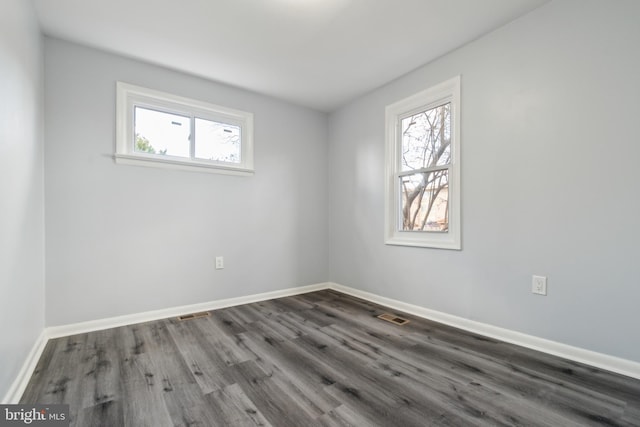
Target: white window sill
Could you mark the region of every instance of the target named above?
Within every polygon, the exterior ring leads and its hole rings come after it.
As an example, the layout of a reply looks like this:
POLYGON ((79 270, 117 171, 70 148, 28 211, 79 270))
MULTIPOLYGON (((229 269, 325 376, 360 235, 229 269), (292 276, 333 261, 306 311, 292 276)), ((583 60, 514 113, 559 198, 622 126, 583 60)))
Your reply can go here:
POLYGON ((183 161, 179 160, 164 158, 151 157, 127 154, 115 154, 114 159, 117 164, 141 166, 168 169, 219 174, 235 175, 242 176, 253 176, 255 170, 238 166, 231 166, 220 164, 215 164, 208 162, 200 162, 188 160, 183 161))
POLYGON ((455 236, 449 236, 445 233, 433 236, 429 240, 419 232, 417 236, 413 233, 407 233, 407 236, 399 236, 389 237, 385 240, 385 244, 389 245, 417 247, 454 250, 461 250, 461 245, 455 236))

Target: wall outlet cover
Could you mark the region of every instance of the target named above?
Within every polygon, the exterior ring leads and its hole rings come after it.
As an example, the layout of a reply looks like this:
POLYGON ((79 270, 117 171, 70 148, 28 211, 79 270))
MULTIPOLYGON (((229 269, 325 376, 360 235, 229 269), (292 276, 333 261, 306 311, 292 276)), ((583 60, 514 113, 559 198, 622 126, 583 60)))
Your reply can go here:
POLYGON ((547 278, 544 276, 538 276, 534 275, 533 277, 532 275, 532 293, 540 295, 547 295, 547 278))

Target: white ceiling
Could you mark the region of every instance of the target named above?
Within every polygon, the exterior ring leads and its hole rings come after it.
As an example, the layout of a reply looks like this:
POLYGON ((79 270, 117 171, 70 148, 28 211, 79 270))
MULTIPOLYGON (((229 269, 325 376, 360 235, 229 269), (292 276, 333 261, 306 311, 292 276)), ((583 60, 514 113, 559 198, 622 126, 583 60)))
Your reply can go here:
POLYGON ((45 34, 136 58, 275 97, 323 111, 331 111, 354 98, 410 71, 536 8, 549 0, 180 0, 33 0, 45 34))

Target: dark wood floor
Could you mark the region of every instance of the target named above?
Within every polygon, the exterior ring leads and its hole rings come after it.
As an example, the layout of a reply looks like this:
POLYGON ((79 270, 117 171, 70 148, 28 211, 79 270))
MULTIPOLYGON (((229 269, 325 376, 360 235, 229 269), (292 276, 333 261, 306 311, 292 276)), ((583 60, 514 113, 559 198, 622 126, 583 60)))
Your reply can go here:
POLYGON ((23 403, 69 403, 73 426, 296 426, 514 426, 640 426, 640 381, 515 346, 408 315, 411 323, 399 327, 374 317, 389 309, 333 291, 323 291, 214 311, 208 317, 185 321, 169 319, 50 340, 22 398, 23 403))

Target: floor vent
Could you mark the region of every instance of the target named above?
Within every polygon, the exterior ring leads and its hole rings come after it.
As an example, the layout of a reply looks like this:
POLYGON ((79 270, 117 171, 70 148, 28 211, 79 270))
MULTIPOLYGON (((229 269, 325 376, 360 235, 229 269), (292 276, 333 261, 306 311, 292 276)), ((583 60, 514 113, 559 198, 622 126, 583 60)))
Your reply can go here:
POLYGON ((387 313, 377 316, 377 317, 383 320, 385 320, 398 325, 404 325, 410 322, 409 320, 393 315, 394 314, 392 314, 387 313))
POLYGON ((176 318, 180 321, 188 320, 205 317, 209 316, 211 314, 208 312, 200 312, 196 313, 193 313, 179 316, 176 318))

